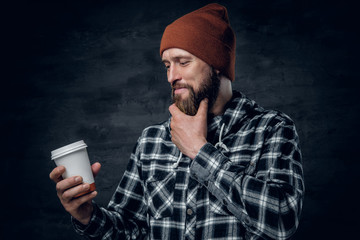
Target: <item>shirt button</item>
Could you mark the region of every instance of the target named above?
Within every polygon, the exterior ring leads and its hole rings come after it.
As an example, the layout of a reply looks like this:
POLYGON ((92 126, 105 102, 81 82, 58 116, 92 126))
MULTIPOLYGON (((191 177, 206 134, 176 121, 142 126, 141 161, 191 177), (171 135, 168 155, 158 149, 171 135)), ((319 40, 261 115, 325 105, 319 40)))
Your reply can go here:
POLYGON ((187 209, 187 214, 191 216, 193 213, 192 209, 187 209))
POLYGON ((251 221, 249 217, 245 217, 244 221, 246 225, 251 225, 251 221))

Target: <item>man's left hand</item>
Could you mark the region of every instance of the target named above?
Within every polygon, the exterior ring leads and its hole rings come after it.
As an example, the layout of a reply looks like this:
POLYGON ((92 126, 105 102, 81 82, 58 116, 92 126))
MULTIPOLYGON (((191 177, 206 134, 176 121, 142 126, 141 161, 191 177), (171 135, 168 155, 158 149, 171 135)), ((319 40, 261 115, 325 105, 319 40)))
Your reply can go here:
POLYGON ((205 99, 201 101, 197 114, 195 116, 191 116, 184 114, 174 103, 168 108, 172 116, 170 125, 171 129, 172 142, 178 147, 181 152, 193 160, 201 148, 206 144, 207 132, 207 119, 208 105, 208 101, 209 100, 205 99))

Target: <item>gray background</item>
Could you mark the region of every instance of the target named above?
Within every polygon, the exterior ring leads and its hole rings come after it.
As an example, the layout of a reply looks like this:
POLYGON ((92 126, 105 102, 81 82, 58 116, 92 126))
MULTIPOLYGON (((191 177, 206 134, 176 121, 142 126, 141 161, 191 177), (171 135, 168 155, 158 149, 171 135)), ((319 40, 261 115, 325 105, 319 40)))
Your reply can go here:
MULTIPOLYGON (((0 239, 80 239, 73 231, 67 214, 59 203, 55 191, 55 185, 49 180, 48 175, 55 165, 50 159, 50 151, 61 146, 83 139, 87 144, 91 162, 99 161, 102 165, 102 170, 96 180, 99 194, 95 201, 105 207, 122 175, 135 142, 144 127, 167 119, 170 89, 158 53, 161 36, 166 25, 182 15, 205 5, 206 1, 135 1, 17 1, 2 7, 3 73, 1 79, 1 210, 0 239)), ((233 86, 266 108, 278 109, 290 115, 296 123, 301 142, 306 184, 306 196, 300 226, 294 239, 347 239, 357 233, 359 222, 358 174, 359 162, 357 157, 358 141, 359 105, 358 38, 355 6, 346 1, 291 1, 279 0, 273 1, 242 0, 238 1, 218 1, 228 8, 230 20, 237 37, 236 79, 233 86)))

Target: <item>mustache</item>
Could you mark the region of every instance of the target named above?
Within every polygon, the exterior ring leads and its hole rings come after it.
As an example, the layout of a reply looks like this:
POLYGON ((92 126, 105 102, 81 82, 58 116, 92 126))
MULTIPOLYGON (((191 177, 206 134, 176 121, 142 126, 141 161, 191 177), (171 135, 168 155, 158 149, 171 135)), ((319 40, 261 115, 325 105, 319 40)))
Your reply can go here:
POLYGON ((172 90, 174 90, 180 88, 189 88, 187 89, 191 88, 191 86, 187 84, 183 83, 179 83, 178 81, 174 81, 171 86, 172 90))

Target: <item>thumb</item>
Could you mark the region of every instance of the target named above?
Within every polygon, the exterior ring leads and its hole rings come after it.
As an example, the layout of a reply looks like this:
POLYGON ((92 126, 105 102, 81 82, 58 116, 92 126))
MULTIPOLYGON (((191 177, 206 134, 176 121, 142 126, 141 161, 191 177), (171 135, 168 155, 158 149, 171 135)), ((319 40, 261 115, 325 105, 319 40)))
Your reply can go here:
POLYGON ((208 112, 208 99, 206 98, 204 99, 200 102, 200 104, 199 108, 196 115, 197 116, 202 116, 206 117, 208 112))
POLYGON ((97 163, 94 163, 91 167, 94 177, 96 177, 96 176, 99 172, 101 168, 101 164, 99 162, 95 162, 97 163))

